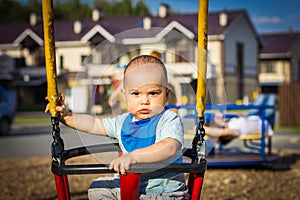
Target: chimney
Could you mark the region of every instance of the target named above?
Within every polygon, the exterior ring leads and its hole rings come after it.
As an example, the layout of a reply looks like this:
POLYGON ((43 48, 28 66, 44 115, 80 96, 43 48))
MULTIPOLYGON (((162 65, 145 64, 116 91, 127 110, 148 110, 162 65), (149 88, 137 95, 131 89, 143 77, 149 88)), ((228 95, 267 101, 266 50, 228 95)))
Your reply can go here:
POLYGON ((151 26, 152 22, 150 21, 152 21, 150 16, 145 16, 143 19, 143 27, 146 31, 147 30, 151 29, 151 26))
POLYGON ((78 34, 81 33, 82 27, 82 23, 78 20, 76 20, 73 25, 74 33, 78 34))
POLYGON ((228 15, 226 11, 222 11, 219 15, 219 22, 220 26, 224 27, 228 25, 228 15))
POLYGON ((169 7, 167 4, 161 3, 163 4, 160 4, 158 12, 158 14, 160 18, 164 18, 168 15, 168 11, 169 7))
POLYGON ((35 13, 31 13, 29 17, 29 22, 31 26, 35 26, 36 25, 41 21, 41 17, 40 17, 35 13))
POLYGON ((92 14, 92 20, 95 22, 100 20, 103 16, 103 11, 100 10, 102 9, 93 9, 92 14))

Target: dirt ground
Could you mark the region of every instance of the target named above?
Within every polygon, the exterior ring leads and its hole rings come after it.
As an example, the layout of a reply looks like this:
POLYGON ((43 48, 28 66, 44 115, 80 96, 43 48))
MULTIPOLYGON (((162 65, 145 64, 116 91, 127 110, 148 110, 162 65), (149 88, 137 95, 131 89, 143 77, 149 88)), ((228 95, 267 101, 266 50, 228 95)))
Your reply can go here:
MULTIPOLYGON (((241 168, 213 169, 209 168, 206 172, 202 195, 202 200, 214 200, 218 199, 227 200, 232 200, 236 199, 241 200, 245 199, 266 200, 280 200, 278 199, 286 200, 291 199, 295 200, 300 199, 299 193, 300 177, 300 153, 292 152, 281 152, 281 158, 273 166, 277 169, 259 168, 241 168)), ((0 199, 7 200, 33 200, 37 199, 42 200, 48 200, 57 199, 55 185, 53 175, 50 170, 51 160, 49 157, 31 157, 33 158, 4 159, 0 160, 0 199)), ((70 190, 72 199, 87 199, 87 189, 92 181, 98 175, 73 175, 69 177, 70 190)), ((90 157, 81 157, 75 162, 87 163, 94 162, 94 159, 90 157)))

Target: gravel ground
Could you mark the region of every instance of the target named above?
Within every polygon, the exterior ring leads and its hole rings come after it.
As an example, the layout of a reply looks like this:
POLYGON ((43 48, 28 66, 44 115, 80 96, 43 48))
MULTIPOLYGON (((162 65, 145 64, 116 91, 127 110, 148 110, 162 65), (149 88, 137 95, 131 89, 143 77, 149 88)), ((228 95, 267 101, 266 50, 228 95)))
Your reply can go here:
MULTIPOLYGON (((238 199, 273 200, 287 200, 291 199, 295 200, 300 199, 299 195, 300 175, 300 152, 281 152, 281 159, 273 166, 279 166, 279 169, 273 170, 262 168, 251 168, 243 169, 239 168, 231 169, 207 169, 205 176, 205 180, 202 192, 202 199, 209 199, 213 200, 217 199, 228 200, 238 199)), ((4 159, 0 160, 0 200, 21 200, 32 199, 48 200, 57 199, 55 185, 53 175, 50 170, 51 159, 48 157, 33 157, 29 158, 4 159)), ((92 181, 98 175, 73 175, 69 177, 70 190, 72 199, 87 199, 87 189, 92 181)), ((85 163, 92 163, 96 161, 90 156, 80 158, 76 158, 76 162, 85 163)))

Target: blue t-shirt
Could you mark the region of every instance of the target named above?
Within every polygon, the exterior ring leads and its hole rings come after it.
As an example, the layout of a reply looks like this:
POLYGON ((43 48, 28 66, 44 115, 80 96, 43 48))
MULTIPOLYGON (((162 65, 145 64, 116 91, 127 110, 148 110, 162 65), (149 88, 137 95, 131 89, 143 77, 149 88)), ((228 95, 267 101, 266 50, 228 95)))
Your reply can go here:
MULTIPOLYGON (((151 172, 147 172, 142 174, 140 185, 140 194, 159 194, 176 191, 184 185, 184 178, 182 173, 165 173, 151 172)), ((165 110, 157 119, 156 126, 155 137, 151 136, 149 137, 150 141, 154 139, 154 143, 158 142, 166 138, 171 138, 175 139, 180 142, 183 147, 184 139, 184 134, 183 125, 179 116, 175 113, 169 110, 165 110)), ((119 115, 113 118, 105 118, 102 120, 106 131, 109 136, 118 140, 123 153, 127 153, 129 148, 125 146, 128 142, 122 142, 122 134, 124 138, 124 130, 125 128, 124 123, 129 117, 130 113, 124 113, 126 114, 119 115)), ((182 149, 179 149, 174 157, 168 159, 163 162, 168 163, 181 162, 182 153, 182 149)), ((131 117, 132 122, 139 122, 133 117, 131 117)))

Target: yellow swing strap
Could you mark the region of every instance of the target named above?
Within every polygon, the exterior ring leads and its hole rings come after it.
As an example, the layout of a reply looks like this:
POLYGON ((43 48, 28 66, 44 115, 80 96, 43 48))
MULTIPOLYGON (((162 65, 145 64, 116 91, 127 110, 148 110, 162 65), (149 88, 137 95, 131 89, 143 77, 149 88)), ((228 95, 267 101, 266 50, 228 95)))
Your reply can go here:
POLYGON ((46 70, 47 81, 48 85, 47 90, 47 97, 50 104, 49 110, 52 117, 57 117, 58 113, 56 112, 55 108, 58 103, 58 99, 57 84, 56 80, 57 76, 56 71, 55 47, 54 30, 54 20, 53 7, 52 0, 43 0, 42 3, 43 18, 44 36, 44 48, 45 52, 46 70))
POLYGON ((193 140, 192 145, 193 150, 197 153, 198 160, 193 161, 195 162, 199 162, 204 159, 205 159, 206 155, 206 144, 204 139, 205 135, 204 123, 205 123, 204 115, 206 104, 206 77, 207 55, 207 35, 208 13, 208 0, 199 0, 198 3, 198 62, 197 71, 198 79, 197 84, 196 101, 197 101, 196 105, 196 109, 198 117, 198 123, 195 136, 193 140))
POLYGON ((43 25, 44 31, 44 46, 46 66, 47 86, 47 96, 49 103, 49 111, 51 115, 52 133, 53 140, 51 148, 52 155, 52 159, 59 163, 62 159, 62 154, 64 150, 64 144, 62 139, 60 135, 59 123, 58 114, 55 108, 58 104, 59 97, 58 93, 57 84, 56 64, 55 53, 54 25, 54 20, 53 5, 52 0, 42 0, 43 25))
POLYGON ((207 56, 207 32, 208 10, 208 0, 199 0, 198 7, 198 60, 198 66, 197 73, 198 77, 196 98, 197 100, 196 108, 198 116, 199 117, 204 117, 205 106, 206 102, 206 78, 207 56))

